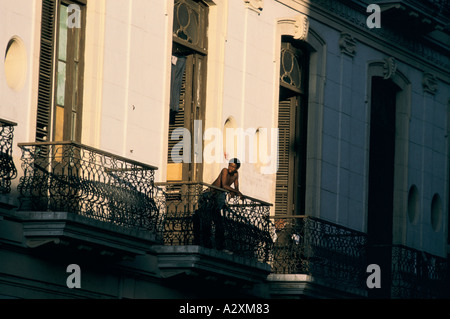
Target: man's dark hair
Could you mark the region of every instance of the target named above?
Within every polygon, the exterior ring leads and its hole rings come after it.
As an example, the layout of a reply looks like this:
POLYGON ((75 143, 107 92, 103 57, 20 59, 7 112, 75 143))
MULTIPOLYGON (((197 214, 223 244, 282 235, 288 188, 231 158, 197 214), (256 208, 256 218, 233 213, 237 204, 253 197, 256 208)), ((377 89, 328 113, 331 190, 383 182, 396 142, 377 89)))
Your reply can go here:
POLYGON ((240 159, 234 158, 230 160, 229 163, 229 164, 233 163, 236 164, 236 169, 239 169, 241 164, 239 160, 240 159))

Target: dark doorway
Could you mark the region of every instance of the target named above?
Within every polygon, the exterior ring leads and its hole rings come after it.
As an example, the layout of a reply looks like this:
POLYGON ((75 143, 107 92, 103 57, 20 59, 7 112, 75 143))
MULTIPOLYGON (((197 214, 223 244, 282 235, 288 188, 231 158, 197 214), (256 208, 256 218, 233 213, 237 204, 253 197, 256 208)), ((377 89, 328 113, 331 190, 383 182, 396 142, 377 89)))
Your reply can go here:
POLYGON ((372 77, 371 102, 370 131, 369 172, 368 205, 368 237, 369 245, 368 264, 376 264, 380 266, 381 272, 381 288, 375 288, 369 289, 369 296, 375 298, 390 298, 391 268, 391 253, 393 222, 394 167, 395 149, 396 96, 399 89, 392 81, 377 77, 372 77))

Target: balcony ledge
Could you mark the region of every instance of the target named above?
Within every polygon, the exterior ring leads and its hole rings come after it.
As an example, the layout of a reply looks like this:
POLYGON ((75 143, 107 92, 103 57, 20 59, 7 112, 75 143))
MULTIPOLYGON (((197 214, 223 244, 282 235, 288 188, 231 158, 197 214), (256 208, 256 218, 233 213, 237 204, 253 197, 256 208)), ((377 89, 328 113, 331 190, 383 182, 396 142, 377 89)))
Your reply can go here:
POLYGON ((337 284, 333 284, 328 280, 323 280, 320 278, 305 274, 270 274, 267 279, 269 284, 272 298, 285 298, 289 299, 304 298, 334 299, 337 298, 367 298, 367 291, 363 289, 350 288, 337 284))
POLYGON ((25 241, 25 245, 30 248, 35 248, 51 242, 63 246, 65 245, 70 247, 88 251, 102 255, 126 257, 132 257, 145 254, 149 251, 152 245, 160 243, 157 235, 148 231, 127 228, 86 217, 66 212, 32 212, 22 211, 3 213, 4 217, 21 223, 23 228, 23 234, 25 241))
MULTIPOLYGON (((439 14, 437 9, 431 9, 425 5, 421 4, 420 1, 412 1, 399 0, 395 1, 383 1, 377 2, 381 9, 384 21, 387 21, 393 25, 396 30, 402 30, 409 34, 413 33, 417 35, 420 34, 426 34, 434 30, 443 30, 448 23, 448 18, 445 13, 439 14)), ((445 7, 440 10, 447 10, 445 7)))
POLYGON ((195 275, 203 275, 206 277, 221 277, 231 281, 242 282, 249 284, 255 284, 263 282, 267 277, 271 270, 270 265, 246 258, 225 252, 194 245, 187 245, 185 246, 154 246, 153 249, 158 256, 158 262, 163 278, 169 278, 180 274, 195 275))

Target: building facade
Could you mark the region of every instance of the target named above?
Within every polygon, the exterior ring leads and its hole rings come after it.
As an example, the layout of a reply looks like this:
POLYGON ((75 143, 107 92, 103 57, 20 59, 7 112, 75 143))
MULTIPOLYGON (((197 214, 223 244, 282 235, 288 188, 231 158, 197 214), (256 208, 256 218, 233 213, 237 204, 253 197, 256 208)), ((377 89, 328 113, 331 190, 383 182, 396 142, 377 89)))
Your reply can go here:
POLYGON ((0 115, 2 132, 0 218, 0 296, 4 298, 185 298, 208 297, 321 298, 448 298, 448 256, 450 240, 448 231, 450 98, 450 3, 446 0, 413 1, 339 0, 3 0, 0 5, 0 48, 5 52, 0 74, 0 115), (224 191, 210 186, 230 158, 240 158, 239 187, 245 198, 227 196, 225 208, 217 207, 216 194, 224 191))

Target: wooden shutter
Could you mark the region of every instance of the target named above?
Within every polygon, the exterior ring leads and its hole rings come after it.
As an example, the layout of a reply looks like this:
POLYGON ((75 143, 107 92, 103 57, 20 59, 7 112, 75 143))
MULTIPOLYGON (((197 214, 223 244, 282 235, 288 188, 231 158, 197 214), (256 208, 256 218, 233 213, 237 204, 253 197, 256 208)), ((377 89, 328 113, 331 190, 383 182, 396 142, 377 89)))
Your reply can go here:
MULTIPOLYGON (((178 144, 182 140, 173 140, 171 139, 173 131, 178 128, 185 128, 185 115, 186 93, 186 70, 183 75, 183 81, 182 79, 180 98, 179 107, 179 111, 171 115, 171 119, 169 124, 168 159, 168 163, 174 163, 175 158, 172 158, 171 152, 174 146, 178 144)), ((182 160, 183 150, 178 151, 180 156, 176 158, 178 161, 182 160)))
POLYGON ((290 186, 292 183, 292 167, 293 163, 292 158, 292 152, 291 152, 294 135, 295 116, 292 113, 292 100, 279 101, 278 121, 279 137, 279 162, 276 180, 275 214, 278 216, 282 216, 291 215, 292 207, 292 191, 290 191, 290 186))
POLYGON ((50 139, 51 109, 53 97, 53 77, 54 49, 55 27, 56 1, 52 0, 43 0, 42 5, 41 39, 40 44, 39 76, 37 110, 36 135, 36 142, 49 141, 50 139))

